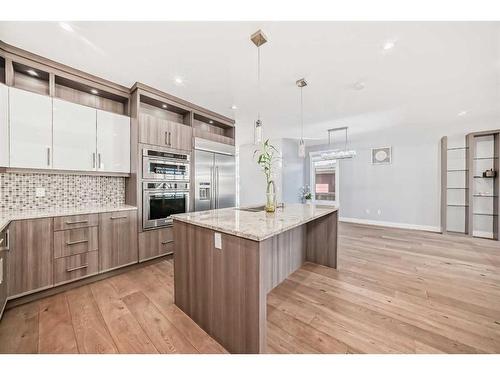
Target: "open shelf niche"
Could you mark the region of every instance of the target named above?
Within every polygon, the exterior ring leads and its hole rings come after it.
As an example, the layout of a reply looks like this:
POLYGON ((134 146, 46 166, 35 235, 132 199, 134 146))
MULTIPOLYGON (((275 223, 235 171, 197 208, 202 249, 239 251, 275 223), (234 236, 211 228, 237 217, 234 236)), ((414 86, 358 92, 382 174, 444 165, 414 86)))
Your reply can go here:
POLYGON ((69 77, 56 74, 54 80, 54 97, 64 100, 98 109, 123 115, 128 115, 129 111, 128 107, 129 97, 128 93, 122 93, 94 82, 81 79, 77 80, 69 77))
POLYGON ((193 116, 193 124, 194 136, 197 137, 207 139, 218 142, 227 144, 234 145, 235 130, 233 124, 226 123, 213 118, 208 117, 200 113, 195 112, 193 116))
POLYGON ((6 82, 5 63, 5 59, 1 56, 0 57, 0 82, 1 84, 5 84, 6 82))
POLYGON ((50 75, 48 72, 41 69, 37 67, 30 66, 20 63, 16 62, 12 62, 13 74, 13 86, 17 88, 43 95, 50 95, 50 75))
POLYGON ((498 130, 471 133, 465 136, 453 137, 442 137, 441 144, 441 219, 442 232, 462 233, 471 236, 499 240, 499 224, 498 218, 499 206, 499 178, 498 174, 499 168, 500 134, 498 130), (493 172, 488 175, 487 171, 493 172))
POLYGON ((172 103, 164 98, 158 98, 153 96, 141 94, 140 99, 139 113, 150 116, 189 126, 191 126, 191 111, 181 105, 172 103))

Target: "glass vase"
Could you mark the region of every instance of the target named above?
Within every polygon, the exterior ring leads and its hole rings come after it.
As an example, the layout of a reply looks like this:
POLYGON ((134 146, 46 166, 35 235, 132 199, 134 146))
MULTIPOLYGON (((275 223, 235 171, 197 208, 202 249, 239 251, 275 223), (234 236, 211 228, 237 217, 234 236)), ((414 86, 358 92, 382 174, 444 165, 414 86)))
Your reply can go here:
POLYGON ((266 203, 265 208, 266 212, 275 212, 276 206, 276 197, 275 186, 274 181, 270 180, 267 184, 266 195, 266 203))

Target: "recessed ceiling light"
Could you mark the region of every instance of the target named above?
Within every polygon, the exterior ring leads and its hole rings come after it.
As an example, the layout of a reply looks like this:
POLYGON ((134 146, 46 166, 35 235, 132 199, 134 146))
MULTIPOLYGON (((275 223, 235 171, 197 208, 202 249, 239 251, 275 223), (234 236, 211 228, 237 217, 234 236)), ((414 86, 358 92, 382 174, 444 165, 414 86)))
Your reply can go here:
POLYGON ((175 76, 174 81, 177 85, 179 85, 183 84, 183 79, 180 77, 176 77, 175 76))
POLYGON ((59 22, 59 26, 66 31, 71 32, 75 31, 74 30, 71 25, 65 22, 59 22))
POLYGON ((365 82, 361 81, 357 81, 359 82, 356 82, 353 86, 354 89, 359 91, 364 89, 366 85, 365 82))
POLYGON ((209 123, 212 124, 213 124, 213 120, 209 120, 209 123))
POLYGON ((463 110, 465 111, 461 111, 456 115, 461 116, 465 116, 467 113, 467 111, 463 110))
POLYGON ((38 76, 38 74, 35 70, 31 69, 27 70, 27 73, 32 76, 38 76))
POLYGON ((164 108, 167 108, 167 105, 166 104, 162 104, 163 109, 164 108))
POLYGON ((95 95, 98 94, 98 90, 94 89, 91 89, 90 92, 95 95))
POLYGON ((233 104, 231 107, 231 109, 236 110, 239 108, 237 106, 233 104))
POLYGON ((383 46, 383 49, 386 50, 386 51, 391 49, 394 48, 395 44, 395 41, 393 40, 389 40, 385 42, 383 46))

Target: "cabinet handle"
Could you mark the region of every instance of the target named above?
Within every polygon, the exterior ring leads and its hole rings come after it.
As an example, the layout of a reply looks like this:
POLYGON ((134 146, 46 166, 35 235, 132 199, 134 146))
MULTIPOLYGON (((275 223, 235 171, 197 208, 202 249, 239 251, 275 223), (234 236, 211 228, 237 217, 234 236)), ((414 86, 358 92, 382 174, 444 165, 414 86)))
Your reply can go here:
POLYGON ((51 148, 49 147, 47 147, 47 166, 50 166, 51 158, 51 148))
POLYGON ((171 143, 171 132, 167 133, 169 134, 169 146, 173 145, 171 143))
POLYGON ((5 248, 6 250, 10 250, 10 229, 7 229, 5 233, 5 240, 6 238, 5 244, 5 248))
POLYGON ((84 265, 72 268, 66 269, 66 272, 71 272, 82 269, 88 268, 88 264, 86 264, 84 265))
POLYGON ((92 154, 92 168, 95 169, 96 167, 96 155, 94 151, 92 154))
POLYGON ((168 140, 168 134, 170 133, 166 132, 165 133, 165 144, 168 145, 169 145, 168 140))
POLYGON ((66 245, 69 246, 82 243, 86 243, 90 241, 88 240, 77 240, 79 241, 67 242, 66 241, 66 245))
POLYGON ((161 244, 164 245, 168 244, 173 242, 173 240, 168 240, 170 241, 162 241, 161 244))
POLYGON ((109 219, 113 220, 122 219, 126 219, 127 217, 128 216, 123 216, 113 217, 113 216, 109 219))
POLYGON ((103 168, 101 166, 101 153, 98 153, 98 169, 99 169, 103 168))
POLYGON ((65 223, 69 225, 76 224, 88 223, 88 220, 82 220, 80 221, 72 221, 74 222, 66 221, 65 223))

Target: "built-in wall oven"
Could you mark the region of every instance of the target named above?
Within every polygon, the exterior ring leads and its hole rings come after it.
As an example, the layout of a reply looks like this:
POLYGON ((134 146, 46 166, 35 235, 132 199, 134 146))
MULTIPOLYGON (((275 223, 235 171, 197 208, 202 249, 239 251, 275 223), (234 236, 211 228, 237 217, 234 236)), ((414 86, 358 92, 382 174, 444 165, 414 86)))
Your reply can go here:
POLYGON ((143 180, 147 180, 151 179, 156 180, 181 181, 189 181, 190 177, 190 156, 187 154, 179 154, 149 149, 143 149, 143 165, 142 176, 143 180))
POLYGON ((190 182, 190 155, 174 153, 167 151, 161 151, 157 149, 143 149, 142 153, 143 159, 142 181, 143 187, 143 230, 152 229, 173 224, 172 215, 182 213, 189 212, 190 196, 189 198, 190 182))
POLYGON ((143 182, 143 229, 151 229, 172 224, 172 215, 180 213, 184 213, 189 211, 189 182, 143 182))

